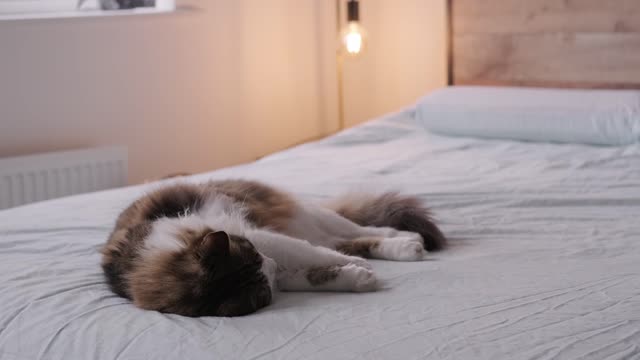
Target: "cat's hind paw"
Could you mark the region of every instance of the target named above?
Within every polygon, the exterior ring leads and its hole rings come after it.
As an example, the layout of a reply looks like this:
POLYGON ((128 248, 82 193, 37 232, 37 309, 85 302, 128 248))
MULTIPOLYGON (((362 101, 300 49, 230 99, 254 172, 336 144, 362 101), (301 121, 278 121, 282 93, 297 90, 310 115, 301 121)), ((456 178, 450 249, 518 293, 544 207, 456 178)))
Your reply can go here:
POLYGON ((383 239, 378 249, 378 254, 381 258, 390 260, 401 261, 419 261, 424 260, 426 253, 423 246, 423 239, 418 233, 401 232, 395 237, 383 239))

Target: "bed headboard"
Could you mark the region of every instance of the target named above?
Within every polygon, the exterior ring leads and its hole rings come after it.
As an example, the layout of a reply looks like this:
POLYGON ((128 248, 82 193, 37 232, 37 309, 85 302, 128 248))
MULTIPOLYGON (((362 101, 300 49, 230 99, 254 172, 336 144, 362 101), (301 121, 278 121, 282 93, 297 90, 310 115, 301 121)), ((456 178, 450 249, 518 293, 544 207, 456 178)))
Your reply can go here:
POLYGON ((467 84, 585 88, 640 88, 640 0, 447 0, 449 16, 449 83, 459 85, 467 84))

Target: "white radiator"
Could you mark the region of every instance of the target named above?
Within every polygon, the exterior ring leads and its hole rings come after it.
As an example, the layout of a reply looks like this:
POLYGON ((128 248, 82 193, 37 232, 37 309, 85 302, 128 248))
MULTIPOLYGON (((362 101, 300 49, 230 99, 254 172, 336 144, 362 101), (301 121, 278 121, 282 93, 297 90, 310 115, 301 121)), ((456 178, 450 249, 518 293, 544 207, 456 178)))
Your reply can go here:
POLYGON ((35 155, 6 158, 0 158, 0 209, 12 207, 32 202, 82 193, 123 186, 127 184, 127 178, 128 160, 126 147, 110 147, 48 153, 35 155))

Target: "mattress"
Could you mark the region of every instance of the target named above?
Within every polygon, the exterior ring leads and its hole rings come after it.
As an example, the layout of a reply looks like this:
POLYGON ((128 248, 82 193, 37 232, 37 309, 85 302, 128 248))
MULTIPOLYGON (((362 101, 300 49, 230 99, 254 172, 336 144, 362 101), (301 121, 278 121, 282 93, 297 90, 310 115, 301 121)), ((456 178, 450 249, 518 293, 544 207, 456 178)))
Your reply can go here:
POLYGON ((159 183, 154 183, 33 204, 0 212, 0 359, 535 359, 640 359, 640 147, 636 145, 613 147, 452 138, 430 134, 420 127, 411 108, 314 143, 307 144, 269 156, 254 163, 193 176, 182 181, 234 178, 256 179, 280 186, 302 197, 320 201, 352 189, 377 191, 391 188, 418 195, 429 204, 451 244, 446 251, 430 254, 427 261, 410 263, 371 261, 384 285, 376 293, 279 293, 273 304, 252 315, 235 318, 190 318, 141 310, 110 292, 101 274, 99 248, 104 243, 119 212, 133 200, 159 183))

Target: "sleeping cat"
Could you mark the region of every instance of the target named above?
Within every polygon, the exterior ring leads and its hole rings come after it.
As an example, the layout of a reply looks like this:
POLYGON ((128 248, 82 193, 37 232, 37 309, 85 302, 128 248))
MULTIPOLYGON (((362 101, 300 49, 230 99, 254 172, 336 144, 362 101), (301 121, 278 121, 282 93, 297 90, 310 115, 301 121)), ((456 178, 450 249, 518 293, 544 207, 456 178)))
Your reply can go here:
POLYGON ((130 299, 140 308, 190 316, 237 316, 251 313, 270 304, 275 291, 375 291, 378 281, 364 257, 402 261, 418 261, 423 259, 424 251, 438 250, 444 246, 445 238, 431 220, 428 212, 416 198, 387 193, 379 196, 349 195, 326 207, 304 202, 265 184, 243 180, 229 180, 194 184, 175 184, 158 189, 140 198, 121 213, 103 251, 102 266, 111 289, 119 295, 130 299))

